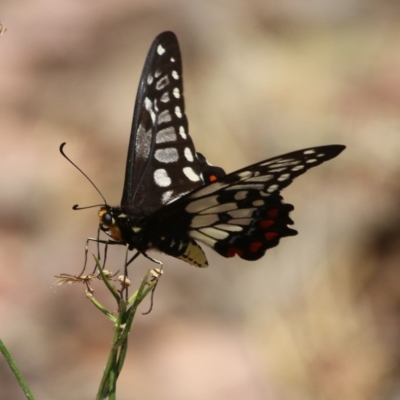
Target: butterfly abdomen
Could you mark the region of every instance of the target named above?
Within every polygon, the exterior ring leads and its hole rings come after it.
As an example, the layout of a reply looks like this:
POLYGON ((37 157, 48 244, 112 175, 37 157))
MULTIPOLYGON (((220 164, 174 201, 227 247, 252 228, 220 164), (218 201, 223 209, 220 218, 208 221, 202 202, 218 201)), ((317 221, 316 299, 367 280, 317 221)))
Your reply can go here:
POLYGON ((162 236, 155 238, 154 247, 155 249, 173 257, 180 259, 186 262, 191 265, 202 268, 208 266, 208 262, 204 253, 200 246, 193 240, 186 235, 186 237, 176 237, 174 238, 170 237, 162 236))

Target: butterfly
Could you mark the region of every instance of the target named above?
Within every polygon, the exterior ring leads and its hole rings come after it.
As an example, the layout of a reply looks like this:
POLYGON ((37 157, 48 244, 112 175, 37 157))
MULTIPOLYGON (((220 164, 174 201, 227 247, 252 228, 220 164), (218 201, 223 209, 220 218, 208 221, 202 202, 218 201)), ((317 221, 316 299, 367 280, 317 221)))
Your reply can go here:
POLYGON ((196 151, 188 130, 188 123, 184 106, 181 54, 177 38, 173 32, 164 32, 157 36, 150 47, 140 80, 134 110, 121 204, 118 208, 106 204, 101 207, 98 214, 100 220, 99 229, 110 237, 107 243, 127 245, 129 249, 150 258, 146 253, 150 250, 156 250, 198 267, 208 267, 207 257, 198 243, 207 244, 223 257, 232 257, 236 255, 245 260, 256 260, 261 258, 267 250, 278 245, 281 238, 296 235, 297 231, 288 226, 294 224, 288 214, 295 208, 283 202, 280 191, 286 187, 297 177, 309 169, 335 157, 345 149, 344 145, 330 145, 304 149, 262 161, 229 174, 225 173, 223 169, 209 164, 204 156, 196 151))

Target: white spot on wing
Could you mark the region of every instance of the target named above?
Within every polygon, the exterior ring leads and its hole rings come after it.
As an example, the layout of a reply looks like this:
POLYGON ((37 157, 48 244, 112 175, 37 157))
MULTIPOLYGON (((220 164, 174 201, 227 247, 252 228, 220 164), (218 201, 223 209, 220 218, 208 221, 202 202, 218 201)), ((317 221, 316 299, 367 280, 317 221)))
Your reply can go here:
POLYGON ((177 71, 173 70, 171 74, 174 79, 177 80, 179 79, 179 75, 177 71))
POLYGON ((155 113, 153 109, 152 108, 152 103, 151 101, 147 96, 144 101, 145 109, 149 112, 152 122, 155 123, 155 113))
POLYGON ((314 154, 316 151, 314 149, 310 149, 305 151, 302 153, 306 155, 309 154, 314 154))
POLYGON ((167 204, 170 201, 173 194, 173 190, 171 190, 164 192, 162 195, 162 202, 163 204, 167 204))
POLYGON ((169 79, 167 75, 161 78, 161 79, 157 81, 156 85, 156 89, 159 90, 163 90, 169 83, 169 79))
POLYGON ((147 78, 147 84, 150 85, 151 85, 154 79, 152 75, 150 73, 147 78))
POLYGON ((291 166, 300 164, 302 162, 299 160, 290 160, 292 159, 288 160, 284 162, 279 163, 280 166, 291 166))
POLYGON ((275 162, 276 161, 265 161, 265 162, 258 164, 261 166, 266 166, 271 164, 275 162))
POLYGON ((171 180, 167 173, 168 172, 164 169, 158 169, 156 170, 155 170, 153 175, 155 183, 160 187, 167 187, 171 184, 171 180))
POLYGON ((191 228, 197 228, 207 226, 209 226, 219 221, 218 215, 212 214, 208 215, 199 215, 195 216, 190 224, 191 228))
POLYGON ((274 173, 272 174, 279 172, 286 171, 287 169, 287 167, 283 167, 279 165, 271 165, 271 168, 267 171, 274 173))
POLYGON ((287 168, 285 167, 281 167, 277 168, 273 168, 269 169, 269 172, 273 173, 277 173, 282 172, 287 170, 287 168))
POLYGON ((186 206, 185 210, 190 213, 198 213, 198 212, 214 206, 220 204, 217 200, 217 196, 210 196, 212 197, 208 197, 193 201, 186 206))
POLYGON ((155 78, 159 78, 161 75, 161 70, 156 70, 155 75, 154 73, 155 77, 155 78))
POLYGON ((212 227, 209 227, 205 228, 199 229, 200 232, 211 237, 216 239, 217 240, 222 240, 229 236, 229 233, 224 231, 219 230, 212 227))
POLYGON ((165 110, 158 114, 157 120, 158 124, 167 123, 165 122, 170 122, 172 120, 171 116, 169 112, 169 110, 165 110))
POLYGON ((236 232, 242 231, 244 229, 240 226, 227 224, 218 224, 214 226, 216 227, 216 228, 229 231, 236 232))
POLYGON ((259 207, 264 205, 264 201, 262 200, 256 200, 252 202, 252 205, 255 207, 259 207))
POLYGON ((189 162, 193 162, 194 160, 193 154, 192 153, 189 147, 186 147, 184 151, 184 155, 185 157, 189 162))
POLYGON ((243 171, 237 174, 238 176, 239 177, 243 179, 248 178, 250 178, 252 176, 252 172, 250 171, 243 171))
POLYGON ((290 179, 290 174, 283 174, 279 176, 277 180, 280 181, 284 181, 290 179))
POLYGON ((242 200, 246 198, 248 194, 248 191, 242 191, 244 190, 237 192, 234 196, 235 200, 242 200))
POLYGON ((142 139, 141 147, 140 152, 138 152, 137 156, 142 159, 147 159, 150 153, 150 146, 152 134, 152 132, 150 128, 147 132, 142 125, 143 124, 139 124, 137 131, 137 137, 141 137, 142 139))
POLYGON ((231 186, 226 188, 226 190, 238 190, 247 189, 261 190, 264 188, 264 184, 253 184, 249 183, 249 184, 244 183, 244 184, 237 185, 231 186))
POLYGON ((184 173, 188 179, 194 182, 200 181, 200 176, 194 172, 194 170, 190 167, 184 167, 183 170, 184 173))
POLYGON ((318 161, 315 159, 310 159, 306 160, 306 164, 307 163, 309 164, 314 163, 318 161))
POLYGON ((165 49, 160 43, 160 46, 159 44, 157 48, 157 52, 160 56, 161 55, 165 53, 165 49))
POLYGON ((182 118, 182 112, 179 106, 176 106, 175 109, 175 113, 178 118, 182 118))
POLYGON ((299 171, 305 168, 304 165, 299 165, 294 167, 290 170, 295 171, 299 171))
POLYGON ((278 190, 279 190, 279 186, 277 185, 273 185, 269 186, 266 190, 268 193, 272 193, 278 190))
MULTIPOLYGON (((246 218, 251 217, 256 208, 248 208, 246 209, 239 209, 232 211, 231 210, 228 214, 233 218, 246 218)), ((228 222, 231 223, 231 221, 228 222)))
POLYGON ((179 133, 182 138, 185 139, 187 138, 187 133, 186 135, 185 128, 182 126, 180 126, 179 129, 179 133))
POLYGON ((300 163, 300 161, 299 160, 295 160, 291 158, 286 158, 288 159, 281 159, 269 161, 264 162, 259 165, 261 166, 265 166, 269 165, 272 167, 278 167, 296 165, 300 163))
POLYGON ((175 62, 176 61, 174 57, 171 57, 170 60, 171 62, 175 62))
POLYGON ((170 101, 170 99, 168 91, 167 91, 165 92, 164 92, 160 98, 160 100, 161 102, 166 103, 170 101))
POLYGON ((266 182, 272 179, 273 179, 273 175, 261 175, 259 176, 255 176, 251 178, 247 179, 246 178, 246 183, 251 182, 266 182))
POLYGON ((198 240, 212 247, 215 245, 216 241, 216 240, 211 238, 196 230, 192 230, 189 234, 190 237, 196 240, 198 240))
POLYGON ((179 157, 179 156, 178 152, 176 148, 166 148, 162 149, 159 149, 155 151, 154 156, 157 161, 164 163, 170 163, 178 161, 179 157))
POLYGON ((224 204, 219 204, 213 207, 207 209, 200 212, 200 214, 213 214, 220 213, 228 211, 236 210, 237 208, 237 204, 235 203, 222 203, 224 204))
POLYGON ((175 131, 174 127, 170 126, 170 127, 163 129, 157 132, 156 139, 156 143, 163 143, 167 142, 176 141, 177 139, 177 135, 175 132, 175 131))
POLYGON ((202 197, 203 196, 208 195, 217 191, 221 189, 226 187, 228 185, 219 182, 215 182, 213 183, 208 185, 192 194, 191 197, 192 198, 202 197))
POLYGON ((173 96, 178 99, 182 96, 181 95, 179 88, 174 88, 173 91, 173 96))

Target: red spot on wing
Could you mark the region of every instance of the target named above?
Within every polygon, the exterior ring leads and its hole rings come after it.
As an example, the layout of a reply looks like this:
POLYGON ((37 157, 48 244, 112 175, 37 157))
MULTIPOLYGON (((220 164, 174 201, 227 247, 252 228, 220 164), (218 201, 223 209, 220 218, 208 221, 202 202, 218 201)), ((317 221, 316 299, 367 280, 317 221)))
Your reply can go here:
POLYGON ((249 250, 254 253, 258 251, 263 244, 260 242, 252 242, 249 247, 249 250))
POLYGON ((268 216, 272 218, 278 217, 277 216, 279 212, 279 209, 272 209, 268 211, 268 216))
POLYGON ((267 241, 268 239, 268 241, 273 239, 278 236, 278 233, 276 232, 267 232, 264 236, 267 241))
POLYGON ((218 179, 216 175, 210 175, 209 177, 209 181, 212 182, 216 181, 218 179))
POLYGON ((243 255, 243 251, 242 251, 239 249, 232 247, 231 247, 227 250, 226 255, 226 257, 233 257, 237 254, 239 257, 243 255))
POLYGON ((263 220, 261 221, 260 221, 259 225, 263 228, 267 228, 271 226, 276 222, 272 220, 263 220))

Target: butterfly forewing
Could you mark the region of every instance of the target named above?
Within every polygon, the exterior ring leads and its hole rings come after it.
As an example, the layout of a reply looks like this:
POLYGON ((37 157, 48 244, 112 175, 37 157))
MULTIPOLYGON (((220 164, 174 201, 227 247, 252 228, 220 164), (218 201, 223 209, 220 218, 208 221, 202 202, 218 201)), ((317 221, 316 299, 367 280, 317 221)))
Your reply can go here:
POLYGON ((167 203, 196 188, 203 185, 202 164, 197 157, 192 140, 189 135, 183 95, 182 70, 181 54, 176 36, 171 32, 164 32, 155 39, 148 53, 140 81, 136 100, 127 161, 124 188, 121 203, 121 207, 128 211, 149 215, 167 203))

